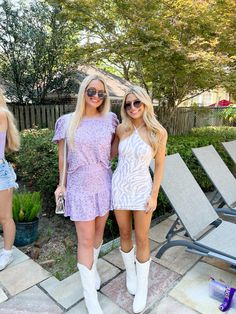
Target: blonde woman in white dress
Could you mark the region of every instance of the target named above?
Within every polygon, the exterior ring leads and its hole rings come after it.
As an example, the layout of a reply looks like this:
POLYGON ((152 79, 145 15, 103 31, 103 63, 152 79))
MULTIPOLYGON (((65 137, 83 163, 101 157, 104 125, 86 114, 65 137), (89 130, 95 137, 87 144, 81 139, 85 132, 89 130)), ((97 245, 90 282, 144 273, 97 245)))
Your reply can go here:
POLYGON ((119 157, 117 167, 113 175, 112 182, 112 190, 113 206, 120 233, 120 250, 126 269, 126 285, 129 292, 134 296, 133 309, 134 313, 138 313, 144 310, 146 304, 148 288, 148 278, 151 259, 150 258, 150 249, 148 236, 152 215, 157 206, 157 198, 163 174, 167 137, 167 132, 156 119, 153 108, 152 102, 146 91, 140 87, 136 86, 126 94, 121 109, 122 123, 117 127, 116 136, 116 140, 113 147, 113 153, 118 152, 119 157), (135 262, 134 247, 132 241, 132 215, 134 219, 134 225, 136 248, 136 264, 135 262), (155 158, 155 170, 153 182, 149 172, 150 161, 155 158))

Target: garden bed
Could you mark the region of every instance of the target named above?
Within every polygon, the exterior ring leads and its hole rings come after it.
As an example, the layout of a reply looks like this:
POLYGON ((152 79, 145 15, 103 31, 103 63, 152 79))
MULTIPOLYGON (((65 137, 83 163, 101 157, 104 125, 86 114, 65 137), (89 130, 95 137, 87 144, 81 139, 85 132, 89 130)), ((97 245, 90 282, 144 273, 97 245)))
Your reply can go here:
MULTIPOLYGON (((74 223, 68 218, 66 218, 61 215, 50 215, 46 212, 44 212, 39 219, 39 238, 33 244, 18 248, 34 260, 60 280, 65 278, 77 271, 77 257, 77 238, 74 223)), ((111 213, 107 221, 104 237, 104 243, 112 242, 118 235, 118 227, 114 219, 111 219, 114 213, 111 213)), ((108 245, 107 250, 111 250, 108 245)))
POLYGON ((49 216, 45 213, 40 217, 39 224, 39 236, 38 240, 31 244, 23 247, 18 248, 33 259, 60 280, 64 279, 76 271, 77 271, 76 265, 77 243, 76 234, 74 224, 70 220, 58 215, 49 216))

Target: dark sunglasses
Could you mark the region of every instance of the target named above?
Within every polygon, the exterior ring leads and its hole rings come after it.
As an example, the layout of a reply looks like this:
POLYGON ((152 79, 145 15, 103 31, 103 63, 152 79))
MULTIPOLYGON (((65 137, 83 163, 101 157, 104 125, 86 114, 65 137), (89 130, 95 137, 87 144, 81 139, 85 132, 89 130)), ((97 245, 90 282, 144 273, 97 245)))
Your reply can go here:
POLYGON ((137 109, 141 107, 142 103, 141 101, 137 99, 138 100, 135 100, 131 102, 125 102, 124 107, 125 110, 128 111, 132 108, 133 105, 134 108, 138 108, 137 109))
POLYGON ((101 90, 98 91, 94 88, 88 88, 86 91, 88 97, 92 97, 96 95, 97 93, 98 98, 103 99, 107 98, 106 97, 106 92, 101 90))

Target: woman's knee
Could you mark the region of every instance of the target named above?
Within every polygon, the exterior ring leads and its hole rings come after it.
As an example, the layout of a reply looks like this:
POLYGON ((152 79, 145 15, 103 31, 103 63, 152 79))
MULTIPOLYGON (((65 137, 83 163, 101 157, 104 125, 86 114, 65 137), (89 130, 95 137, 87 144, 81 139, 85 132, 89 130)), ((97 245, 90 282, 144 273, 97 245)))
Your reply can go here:
POLYGON ((149 245, 149 240, 147 235, 136 235, 135 238, 135 240, 137 248, 144 249, 149 245))
POLYGON ((98 234, 103 234, 105 227, 105 222, 103 223, 99 222, 101 223, 95 225, 95 232, 98 236, 98 234))
POLYGON ((79 247, 90 249, 88 248, 93 248, 94 244, 94 237, 88 236, 83 236, 85 237, 80 237, 79 244, 78 243, 79 247))
POLYGON ((126 241, 131 240, 132 236, 132 230, 128 229, 120 229, 120 238, 124 241, 126 241))
POLYGON ((3 225, 7 225, 12 223, 13 222, 13 218, 10 216, 0 216, 0 224, 3 225))

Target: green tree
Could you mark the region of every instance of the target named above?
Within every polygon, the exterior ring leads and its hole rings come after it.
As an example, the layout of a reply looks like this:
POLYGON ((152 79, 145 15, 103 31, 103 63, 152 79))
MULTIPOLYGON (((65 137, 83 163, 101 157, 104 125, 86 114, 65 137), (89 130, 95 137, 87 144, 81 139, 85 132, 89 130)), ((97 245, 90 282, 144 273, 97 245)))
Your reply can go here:
MULTIPOLYGON (((70 1, 58 0, 68 17, 75 22, 81 21, 89 39, 83 48, 87 51, 87 61, 98 63, 102 62, 107 66, 114 65, 116 69, 121 72, 123 77, 143 86, 161 103, 173 108, 179 105, 186 99, 202 92, 213 88, 224 81, 228 81, 226 73, 233 58, 223 49, 219 49, 223 41, 227 36, 228 28, 235 26, 235 18, 233 21, 233 14, 228 14, 226 27, 222 28, 222 24, 218 23, 217 15, 222 15, 221 19, 223 20, 233 0, 216 1, 212 0, 201 1, 181 0, 177 1, 169 0, 138 1, 130 0, 96 0, 70 1)), ((235 11, 235 4, 231 9, 235 11)))
POLYGON ((229 60, 225 74, 225 76, 223 79, 222 84, 229 92, 234 100, 236 100, 236 35, 235 37, 236 31, 236 2, 233 0, 225 0, 223 1, 218 1, 217 10, 215 10, 215 17, 217 21, 218 29, 219 44, 218 48, 222 53, 227 54, 230 60, 229 60))
POLYGON ((36 104, 41 103, 49 91, 56 90, 66 90, 68 86, 71 90, 73 80, 68 79, 73 76, 75 67, 71 58, 71 52, 78 43, 78 27, 64 18, 58 5, 50 5, 41 1, 36 1, 28 3, 21 0, 18 5, 8 0, 3 0, 0 5, 0 75, 6 86, 8 96, 13 100, 20 103, 26 103, 30 101, 36 104))

